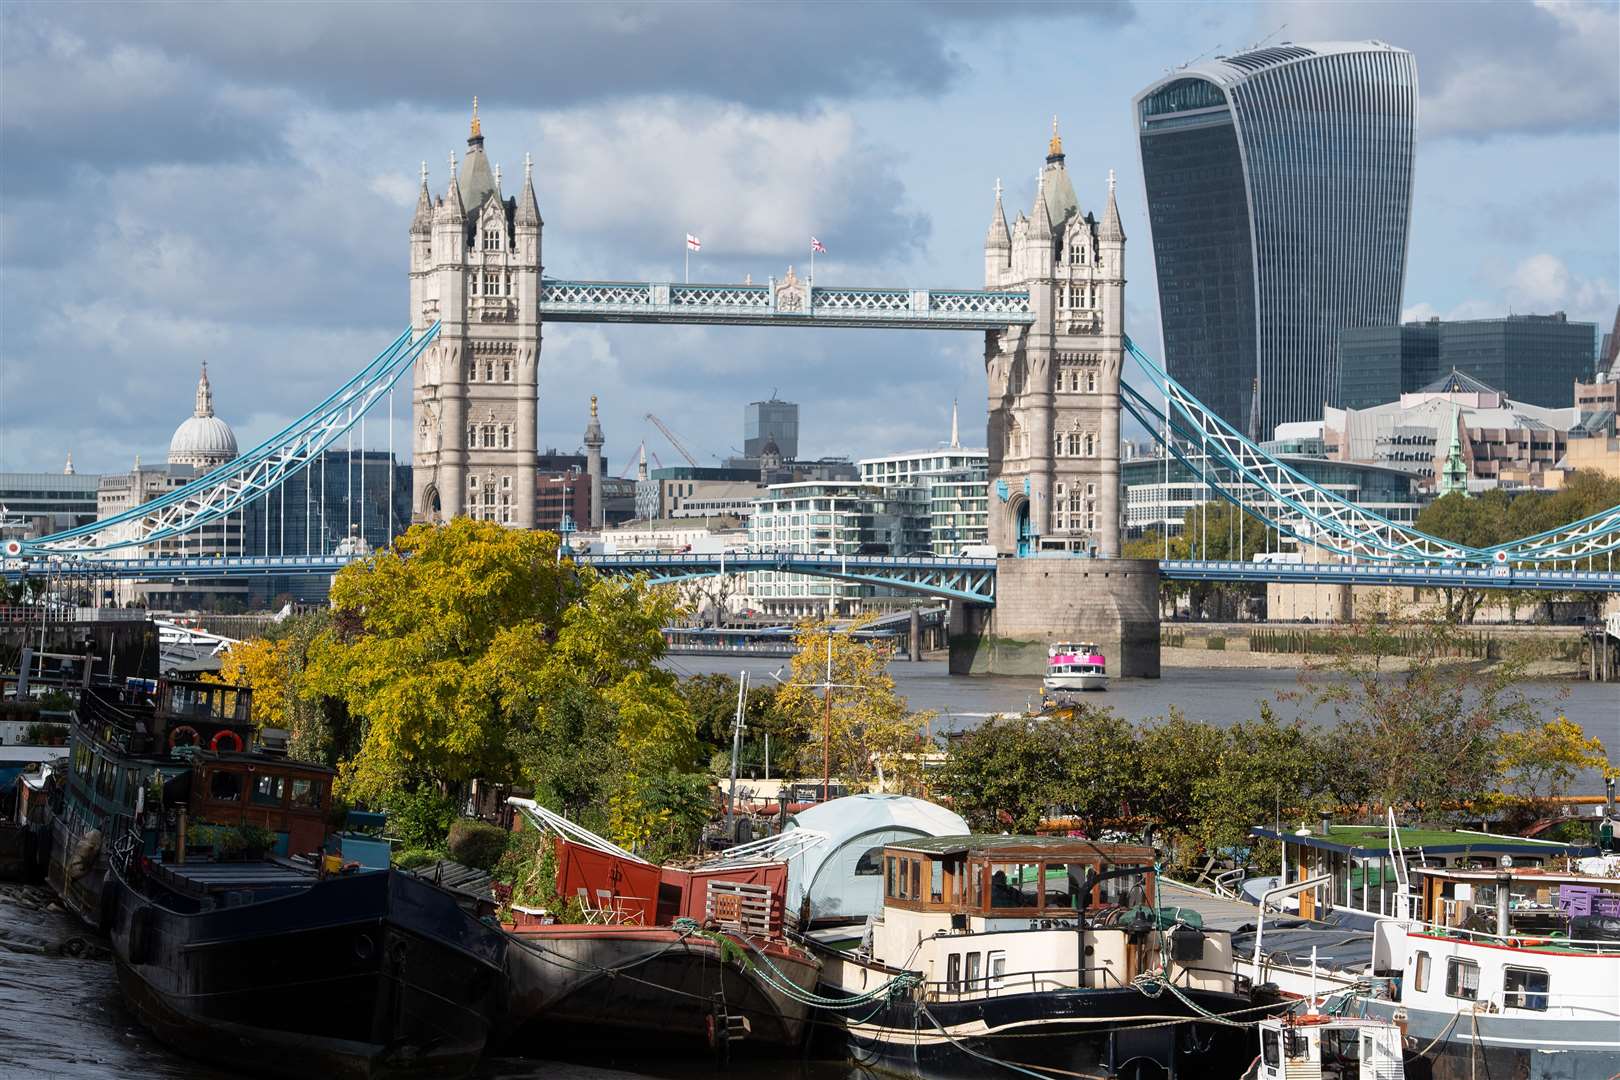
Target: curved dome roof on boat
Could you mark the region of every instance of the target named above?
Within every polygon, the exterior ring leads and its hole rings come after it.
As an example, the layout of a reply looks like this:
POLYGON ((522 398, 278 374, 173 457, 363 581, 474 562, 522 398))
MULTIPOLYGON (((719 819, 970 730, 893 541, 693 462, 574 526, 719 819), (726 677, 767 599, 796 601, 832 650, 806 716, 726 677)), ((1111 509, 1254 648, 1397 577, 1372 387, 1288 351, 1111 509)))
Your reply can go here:
POLYGON ((893 841, 926 836, 961 835, 970 831, 964 819, 948 809, 915 797, 884 794, 858 794, 821 803, 798 814, 782 837, 790 837, 795 830, 816 831, 826 836, 826 841, 806 847, 790 858, 787 903, 790 911, 801 912, 808 896, 810 920, 858 920, 882 911, 882 848, 893 841))

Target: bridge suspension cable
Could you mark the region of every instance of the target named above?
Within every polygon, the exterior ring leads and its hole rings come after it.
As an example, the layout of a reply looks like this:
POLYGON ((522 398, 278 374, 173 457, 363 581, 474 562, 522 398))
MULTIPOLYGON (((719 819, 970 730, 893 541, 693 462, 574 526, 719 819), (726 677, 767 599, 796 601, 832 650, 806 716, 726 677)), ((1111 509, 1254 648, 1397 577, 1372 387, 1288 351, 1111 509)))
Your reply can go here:
POLYGON ((438 322, 418 335, 408 328, 352 378, 314 408, 247 453, 162 496, 105 519, 21 543, 21 556, 95 555, 179 537, 241 510, 307 467, 337 439, 346 435, 365 413, 387 395, 439 333, 438 322))
POLYGON ((1261 448, 1204 405, 1127 337, 1125 347, 1170 408, 1169 422, 1157 404, 1132 387, 1122 383, 1121 404, 1178 459, 1219 495, 1276 529, 1325 550, 1356 558, 1402 562, 1481 565, 1572 562, 1620 550, 1620 505, 1575 522, 1501 545, 1479 548, 1448 541, 1393 521, 1317 484, 1261 448), (1178 437, 1187 447, 1195 443, 1202 449, 1195 463, 1176 445, 1178 437), (1250 500, 1241 493, 1246 487, 1258 490, 1264 497, 1250 500), (1222 484, 1218 473, 1229 472, 1233 479, 1222 484))

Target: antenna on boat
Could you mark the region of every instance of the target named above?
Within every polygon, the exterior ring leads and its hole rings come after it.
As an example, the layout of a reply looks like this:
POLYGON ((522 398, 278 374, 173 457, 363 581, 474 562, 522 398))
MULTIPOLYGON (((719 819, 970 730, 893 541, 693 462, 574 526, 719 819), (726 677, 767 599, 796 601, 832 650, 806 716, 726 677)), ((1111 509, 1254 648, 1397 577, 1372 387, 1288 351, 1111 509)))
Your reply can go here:
POLYGON ((739 673, 738 694, 734 723, 730 768, 730 784, 727 800, 726 825, 728 838, 734 840, 735 836, 733 832, 740 739, 742 731, 748 686, 748 671, 744 669, 739 673))

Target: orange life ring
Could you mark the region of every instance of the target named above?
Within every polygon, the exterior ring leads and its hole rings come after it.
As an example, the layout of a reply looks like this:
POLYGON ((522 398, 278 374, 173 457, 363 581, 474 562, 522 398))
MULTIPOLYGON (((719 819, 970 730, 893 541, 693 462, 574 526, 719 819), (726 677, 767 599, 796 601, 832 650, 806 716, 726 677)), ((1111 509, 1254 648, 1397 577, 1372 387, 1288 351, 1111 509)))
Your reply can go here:
POLYGON ((210 751, 219 752, 221 741, 228 738, 234 742, 234 748, 229 752, 240 753, 244 750, 244 743, 241 737, 233 731, 225 729, 217 732, 212 738, 209 745, 210 751))
POLYGON ((168 740, 168 745, 171 750, 177 747, 179 737, 183 733, 189 733, 191 739, 183 745, 195 746, 199 743, 199 735, 195 728, 188 725, 181 725, 171 729, 168 740))

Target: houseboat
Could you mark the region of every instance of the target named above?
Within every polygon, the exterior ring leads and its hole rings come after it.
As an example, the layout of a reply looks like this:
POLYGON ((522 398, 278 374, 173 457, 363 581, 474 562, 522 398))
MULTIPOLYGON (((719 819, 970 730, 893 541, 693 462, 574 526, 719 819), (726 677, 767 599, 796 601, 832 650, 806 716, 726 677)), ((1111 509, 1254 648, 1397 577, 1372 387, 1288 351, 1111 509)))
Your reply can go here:
POLYGON ((1233 971, 1230 932, 1203 930, 1195 920, 1158 908, 1152 848, 1052 837, 962 835, 895 841, 882 852, 883 908, 856 937, 825 930, 811 934, 823 961, 822 994, 848 1004, 838 1013, 851 1057, 876 1068, 921 1077, 1006 1076, 1009 1066, 1060 1076, 1237 1076, 1256 1055, 1252 1026, 1222 1024, 1221 1019, 1256 1020, 1262 1013, 1233 971))
POLYGON ((109 862, 109 883, 116 892, 109 929, 118 980, 125 1002, 145 1027, 181 1053, 254 1075, 364 1078, 467 1075, 483 1052, 502 999, 506 941, 499 931, 465 914, 452 894, 397 870, 323 872, 313 860, 190 861, 181 847, 169 847, 158 859, 119 848, 109 862))
POLYGON ((1077 691, 1099 691, 1107 689, 1108 681, 1105 658, 1096 644, 1060 642, 1049 647, 1048 667, 1043 682, 1044 689, 1053 693, 1077 691))
POLYGON ((787 869, 780 861, 751 860, 704 864, 688 869, 655 865, 526 799, 511 798, 524 825, 550 832, 557 869, 554 889, 580 913, 577 921, 558 921, 561 914, 516 908, 508 931, 506 1013, 494 1045, 503 1055, 546 1056, 567 1045, 592 1050, 597 1061, 610 1048, 730 1054, 733 1046, 778 1052, 795 1050, 805 1042, 820 964, 812 952, 788 939, 783 930, 787 869))
POLYGON ((1414 869, 1419 899, 1410 916, 1381 920, 1375 929, 1371 972, 1377 992, 1352 995, 1351 1009, 1404 1024, 1409 1041, 1432 1048, 1428 1054, 1436 1080, 1483 1076, 1610 1077, 1620 1074, 1620 879, 1542 867, 1513 866, 1414 869))

